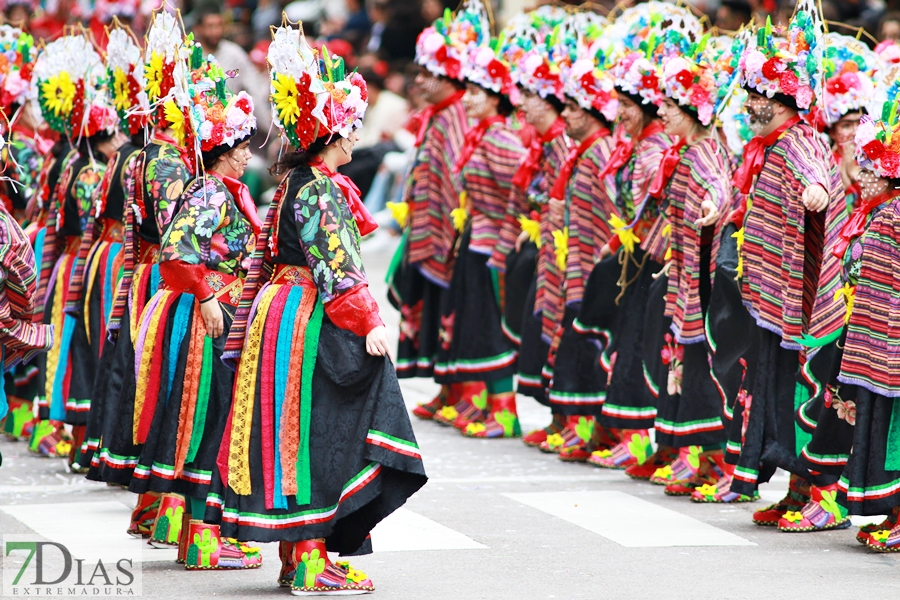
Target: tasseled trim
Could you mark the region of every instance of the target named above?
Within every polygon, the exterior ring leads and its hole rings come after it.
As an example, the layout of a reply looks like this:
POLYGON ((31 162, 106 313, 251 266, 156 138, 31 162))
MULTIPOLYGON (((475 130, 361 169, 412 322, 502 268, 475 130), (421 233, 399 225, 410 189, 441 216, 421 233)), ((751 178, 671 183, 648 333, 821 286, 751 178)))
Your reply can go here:
MULTIPOLYGON (((290 370, 292 344, 294 336, 295 321, 290 319, 282 319, 279 329, 274 374, 275 374, 274 391, 275 395, 274 402, 274 423, 281 425, 290 370)), ((274 444, 274 479, 273 486, 274 492, 272 508, 286 510, 288 506, 286 497, 283 492, 283 476, 281 443, 279 437, 279 442, 274 444)), ((291 315, 299 314, 299 309, 303 295, 303 288, 299 286, 291 286, 283 314, 291 315)))
POLYGON ((212 376, 213 362, 212 339, 204 335, 203 338, 201 375, 197 392, 193 423, 191 427, 188 455, 185 459, 185 465, 193 462, 199 449, 206 421, 212 376))
MULTIPOLYGON (((172 332, 186 333, 188 317, 193 313, 193 319, 191 325, 187 360, 183 378, 184 384, 179 413, 179 422, 176 439, 175 470, 175 477, 179 478, 182 474, 189 452, 194 429, 198 394, 204 369, 204 342, 206 331, 198 306, 195 307, 192 295, 182 294, 172 332), (178 321, 183 311, 184 324, 178 321)), ((170 379, 169 394, 171 394, 171 383, 174 379, 174 369, 171 365, 178 362, 170 359, 170 379)), ((181 341, 177 353, 170 353, 171 358, 179 356, 181 341)))
MULTIPOLYGON (((261 373, 260 392, 262 457, 266 507, 271 510, 274 506, 274 429, 273 425, 274 409, 274 368, 277 358, 277 337, 280 330, 280 320, 272 318, 265 321, 264 340, 262 359, 264 367, 261 373)), ((275 315, 292 314, 284 312, 287 299, 291 291, 291 286, 280 286, 271 304, 270 311, 275 315)))
POLYGON ((71 274, 73 255, 67 253, 62 255, 52 270, 48 285, 48 290, 54 290, 50 319, 55 331, 62 332, 54 341, 53 346, 48 353, 46 361, 45 396, 50 409, 50 419, 62 421, 65 417, 65 400, 68 365, 68 356, 75 325, 74 318, 64 313, 64 309, 70 278, 60 274, 71 274))
MULTIPOLYGON (((135 375, 137 384, 133 423, 133 443, 142 444, 146 439, 159 394, 160 378, 160 362, 157 350, 165 334, 166 315, 178 294, 163 290, 152 297, 141 319, 140 330, 135 346, 135 375), (154 370, 157 378, 151 378, 154 370)), ((169 359, 176 360, 177 356, 169 359)))

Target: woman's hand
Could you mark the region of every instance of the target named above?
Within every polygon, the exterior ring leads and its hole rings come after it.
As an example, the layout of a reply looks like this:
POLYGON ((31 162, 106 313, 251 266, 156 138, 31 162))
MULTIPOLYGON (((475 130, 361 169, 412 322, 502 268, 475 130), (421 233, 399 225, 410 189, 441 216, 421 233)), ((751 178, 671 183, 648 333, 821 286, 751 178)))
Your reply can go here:
POLYGON ((701 228, 714 225, 718 219, 720 214, 717 206, 712 201, 707 199, 701 203, 701 211, 702 217, 696 221, 696 226, 701 228))
POLYGON ((562 224, 565 216, 565 200, 550 199, 548 203, 549 207, 549 214, 552 222, 556 224, 562 224))
POLYGON ((610 244, 606 243, 601 247, 600 252, 600 260, 603 260, 613 254, 610 244))
POLYGON ((218 301, 215 298, 200 304, 200 310, 208 335, 212 338, 219 338, 224 332, 224 319, 222 310, 218 301))
POLYGON ((366 337, 366 349, 369 354, 373 356, 387 356, 389 349, 388 344, 388 340, 385 326, 381 325, 371 330, 366 337))
POLYGON ((521 251, 523 244, 530 239, 530 235, 528 232, 522 231, 519 235, 516 241, 515 245, 515 249, 517 253, 521 251))

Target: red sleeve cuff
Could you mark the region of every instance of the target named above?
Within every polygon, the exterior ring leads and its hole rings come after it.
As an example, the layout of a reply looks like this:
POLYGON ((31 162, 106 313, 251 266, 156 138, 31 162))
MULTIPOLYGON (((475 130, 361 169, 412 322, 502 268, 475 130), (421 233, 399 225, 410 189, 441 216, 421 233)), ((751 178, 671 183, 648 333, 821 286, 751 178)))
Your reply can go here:
POLYGON ((731 212, 728 218, 728 221, 734 224, 740 229, 743 225, 745 215, 747 208, 747 201, 746 196, 742 201, 739 207, 731 212))
POLYGON ((618 235, 613 234, 611 238, 608 243, 609 247, 614 255, 621 247, 622 243, 618 235))
POLYGON ((165 281, 167 286, 192 294, 200 301, 214 294, 205 280, 205 276, 208 271, 207 267, 203 265, 191 265, 181 261, 168 261, 159 264, 161 278, 165 281))
POLYGON ((336 326, 350 331, 359 336, 364 337, 375 328, 384 324, 380 317, 378 305, 369 292, 367 285, 358 285, 325 304, 325 312, 336 326))

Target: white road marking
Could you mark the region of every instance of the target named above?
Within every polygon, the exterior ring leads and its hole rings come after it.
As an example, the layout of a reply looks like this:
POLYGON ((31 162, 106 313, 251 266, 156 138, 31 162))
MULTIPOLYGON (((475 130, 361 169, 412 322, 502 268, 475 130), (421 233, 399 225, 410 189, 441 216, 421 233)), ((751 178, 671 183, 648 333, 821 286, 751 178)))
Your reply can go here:
POLYGON ((483 549, 487 547, 452 529, 405 508, 400 508, 377 526, 371 533, 373 548, 376 553, 383 552, 435 550, 462 550, 483 549))

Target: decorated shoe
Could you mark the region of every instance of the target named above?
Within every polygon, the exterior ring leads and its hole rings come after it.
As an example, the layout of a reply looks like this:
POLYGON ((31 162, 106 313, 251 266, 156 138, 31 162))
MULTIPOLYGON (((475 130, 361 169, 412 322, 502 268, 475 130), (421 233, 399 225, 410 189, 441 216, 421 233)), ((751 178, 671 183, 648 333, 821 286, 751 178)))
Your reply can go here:
POLYGON ((735 493, 730 490, 732 477, 724 473, 714 484, 705 483, 692 491, 691 496, 691 501, 699 503, 737 503, 752 502, 759 499, 759 495, 756 491, 752 497, 735 493))
POLYGON ((866 545, 871 549, 880 552, 900 552, 900 525, 895 524, 890 530, 879 530, 871 533, 866 545))
POLYGON ((836 501, 837 495, 837 482, 827 487, 810 486, 811 495, 810 500, 800 511, 789 511, 779 520, 778 527, 780 531, 789 532, 808 532, 847 528, 851 524, 846 510, 836 501))
POLYGON ((810 496, 810 486, 806 481, 795 475, 791 475, 788 493, 783 499, 776 503, 763 508, 757 511, 753 515, 753 523, 762 526, 778 526, 781 519, 788 511, 800 511, 809 502, 810 496))
POLYGON ((623 431, 622 441, 611 450, 601 450, 592 454, 589 461, 592 465, 603 468, 623 470, 633 465, 642 464, 652 455, 653 451, 647 430, 623 431))
POLYGON ((296 573, 290 592, 296 596, 331 595, 358 595, 374 591, 374 583, 362 572, 353 568, 346 562, 333 563, 329 560, 324 542, 307 541, 294 544, 296 573))
POLYGON ((186 505, 184 497, 178 494, 166 493, 160 497, 158 512, 147 543, 155 548, 178 547, 182 531, 183 517, 186 511, 186 505))
POLYGON ((873 533, 877 531, 889 531, 897 524, 898 511, 900 511, 900 507, 895 507, 892 512, 885 520, 880 523, 872 523, 860 526, 855 539, 862 544, 866 544, 873 533))
POLYGON ((649 480, 656 470, 672 463, 677 457, 677 450, 671 447, 658 447, 656 451, 642 464, 633 464, 625 469, 625 474, 634 479, 645 480, 649 480))
POLYGON ((559 426, 554 423, 553 423, 542 429, 534 430, 522 438, 523 443, 530 447, 538 447, 547 440, 548 437, 554 434, 559 434, 562 430, 559 426))
POLYGON ((459 414, 452 423, 453 427, 464 433, 470 423, 482 423, 487 420, 488 414, 489 400, 487 390, 483 388, 482 392, 471 396, 460 402, 466 402, 470 408, 466 410, 460 410, 459 414))
POLYGON ((23 400, 14 400, 9 397, 9 411, 3 422, 3 432, 9 439, 18 440, 22 438, 24 429, 27 423, 33 419, 33 407, 31 402, 23 400))
POLYGON ((484 422, 469 422, 463 432, 467 437, 486 438, 512 438, 521 436, 521 428, 517 414, 515 392, 509 392, 489 396, 490 404, 490 412, 484 422))
POLYGON ((281 560, 281 568, 278 579, 278 583, 280 587, 291 587, 296 575, 296 568, 297 564, 295 558, 294 548, 295 544, 289 542, 281 541, 279 544, 279 556, 281 560))
POLYGON ((412 414, 417 417, 424 420, 432 420, 435 414, 444 408, 452 406, 456 402, 456 398, 452 396, 450 386, 444 385, 437 396, 428 403, 421 403, 413 409, 412 414))
POLYGON ((677 458, 670 464, 658 469, 649 479, 650 482, 657 485, 670 485, 678 483, 686 483, 700 471, 701 463, 705 460, 700 446, 690 446, 688 447, 679 449, 677 458))
POLYGON ((187 570, 214 570, 259 568, 262 563, 262 556, 259 549, 242 544, 232 539, 220 537, 218 525, 209 524, 191 518, 187 534, 189 542, 186 555, 185 566, 187 570))
POLYGON ((594 422, 594 418, 587 416, 568 416, 566 425, 560 433, 551 435, 538 447, 542 452, 559 454, 564 448, 580 445, 584 446, 588 444, 592 437, 594 422))
POLYGON ((593 453, 591 444, 577 443, 574 445, 562 448, 558 455, 558 459, 564 462, 587 462, 591 457, 593 453))
POLYGON ((154 524, 156 520, 160 503, 160 496, 152 492, 138 495, 137 505, 132 513, 130 524, 126 532, 133 537, 142 538, 149 538, 154 524))
POLYGON ((64 428, 61 423, 45 420, 39 422, 35 427, 32 433, 29 450, 43 457, 60 458, 69 456, 72 448, 72 443, 71 438, 64 428))

